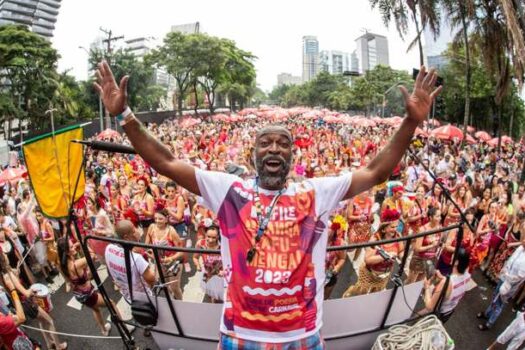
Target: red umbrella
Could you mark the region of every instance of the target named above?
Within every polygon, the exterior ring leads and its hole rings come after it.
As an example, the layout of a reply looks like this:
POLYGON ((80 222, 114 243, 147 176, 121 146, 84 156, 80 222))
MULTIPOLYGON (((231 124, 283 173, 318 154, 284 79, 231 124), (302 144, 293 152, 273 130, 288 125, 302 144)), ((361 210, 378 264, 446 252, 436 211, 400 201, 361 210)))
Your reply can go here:
POLYGON ((319 113, 318 115, 317 111, 307 111, 309 112, 305 112, 302 116, 303 119, 310 120, 317 119, 319 117, 319 113))
POLYGON ((513 142, 512 138, 506 135, 502 136, 502 143, 507 144, 513 143, 513 142))
POLYGON ((448 140, 451 140, 455 138, 462 140, 463 138, 463 132, 458 128, 449 124, 450 125, 443 126, 435 129, 431 131, 431 135, 437 138, 448 140))
POLYGON ((216 114, 212 116, 212 120, 215 121, 227 121, 229 118, 229 116, 225 114, 216 114))
POLYGON ((471 135, 467 134, 466 138, 466 142, 470 144, 475 144, 477 142, 471 135))
POLYGON ((491 146, 496 147, 498 143, 498 138, 494 138, 490 139, 488 142, 487 140, 487 144, 491 146))
POLYGON ((253 114, 257 112, 257 109, 255 108, 246 108, 238 112, 239 115, 244 116, 248 115, 249 114, 253 114))
POLYGON ((477 131, 474 136, 480 140, 485 141, 489 141, 491 138, 491 136, 485 131, 477 131))
POLYGON ((366 127, 374 127, 377 125, 375 121, 374 121, 370 119, 360 118, 355 121, 355 125, 357 126, 366 127))
POLYGON ((328 115, 324 117, 323 116, 323 120, 327 123, 335 123, 339 122, 339 119, 336 117, 332 115, 328 115))
POLYGON ((22 179, 27 172, 25 169, 19 168, 7 168, 0 173, 0 185, 2 185, 6 183, 7 182, 17 182, 22 179))
POLYGON ((386 123, 392 125, 390 126, 395 126, 400 125, 403 120, 403 118, 398 116, 393 116, 395 117, 387 118, 385 120, 386 123))
POLYGON ((468 127, 467 125, 467 131, 468 133, 472 133, 476 130, 475 129, 474 127, 469 125, 468 127))
POLYGON ((193 118, 192 117, 184 119, 183 120, 179 122, 179 125, 184 128, 189 128, 196 125, 201 123, 201 120, 197 118, 193 118))
MULTIPOLYGON (((505 135, 506 136, 502 136, 501 143, 503 145, 509 144, 513 142, 513 141, 510 137, 505 135)), ((490 140, 487 143, 492 146, 495 147, 498 145, 498 138, 494 138, 490 140)))
POLYGON ((119 138, 121 137, 120 133, 115 130, 109 129, 110 128, 106 129, 97 135, 97 139, 100 140, 114 138, 114 139, 119 138))

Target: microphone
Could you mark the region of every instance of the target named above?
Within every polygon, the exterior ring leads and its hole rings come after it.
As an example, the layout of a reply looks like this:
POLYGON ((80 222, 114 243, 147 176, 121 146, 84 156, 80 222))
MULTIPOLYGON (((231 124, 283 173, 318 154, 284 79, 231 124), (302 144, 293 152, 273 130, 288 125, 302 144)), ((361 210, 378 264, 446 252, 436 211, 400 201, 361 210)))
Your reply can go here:
POLYGON ((167 269, 167 273, 173 273, 174 275, 178 274, 181 262, 178 260, 177 260, 167 269))
POLYGON ((387 261, 389 260, 391 261, 399 264, 400 262, 400 260, 396 257, 394 257, 389 254, 383 249, 379 247, 376 248, 378 254, 385 260, 387 261))
POLYGON ((97 141, 72 140, 71 142, 85 145, 95 150, 105 151, 107 152, 116 153, 133 154, 137 153, 133 147, 119 144, 116 143, 97 141))
POLYGON ((377 251, 380 256, 385 260, 392 260, 392 257, 381 248, 379 247, 375 249, 377 250, 377 251))
POLYGON ((429 260, 426 260, 425 263, 424 267, 425 273, 427 279, 431 279, 435 274, 436 269, 433 262, 429 260))

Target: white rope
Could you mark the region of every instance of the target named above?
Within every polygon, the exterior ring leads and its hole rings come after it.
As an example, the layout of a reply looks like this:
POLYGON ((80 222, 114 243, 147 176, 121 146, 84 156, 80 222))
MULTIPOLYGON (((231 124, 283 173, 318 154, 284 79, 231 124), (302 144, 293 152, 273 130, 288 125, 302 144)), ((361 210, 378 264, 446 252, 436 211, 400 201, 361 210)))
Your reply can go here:
POLYGON ((121 340, 122 338, 121 337, 109 336, 98 336, 86 335, 74 334, 59 332, 47 330, 45 330, 41 328, 28 326, 26 325, 21 325, 21 327, 32 330, 39 331, 52 334, 70 337, 81 338, 103 339, 117 339, 121 340))
POLYGON ((373 349, 376 350, 411 350, 415 349, 422 350, 431 350, 435 349, 432 343, 432 338, 437 334, 441 333, 445 340, 445 348, 446 350, 450 338, 441 323, 434 314, 422 319, 412 326, 404 325, 397 325, 390 328, 387 333, 382 334, 379 336, 373 349))

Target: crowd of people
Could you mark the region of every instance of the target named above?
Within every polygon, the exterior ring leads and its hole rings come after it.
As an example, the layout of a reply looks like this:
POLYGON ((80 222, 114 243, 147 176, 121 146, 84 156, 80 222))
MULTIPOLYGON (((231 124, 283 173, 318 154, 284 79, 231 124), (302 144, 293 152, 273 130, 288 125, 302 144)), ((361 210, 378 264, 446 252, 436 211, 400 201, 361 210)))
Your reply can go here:
MULTIPOLYGON (((504 143, 500 152, 485 142, 463 145, 456 139, 447 140, 421 135, 414 139, 411 146, 418 158, 405 156, 386 182, 343 202, 330 214, 329 247, 407 236, 458 224, 463 224, 463 240, 456 242, 457 229, 417 238, 409 249, 404 284, 425 280, 424 303, 429 312, 436 307, 441 289, 448 288, 438 311, 446 321, 466 291, 472 288, 470 275, 479 269, 496 287, 490 305, 478 314, 480 331, 491 328, 506 304, 523 311, 525 268, 525 185, 519 180, 524 162, 522 144, 504 143), (436 266, 437 272, 431 277, 428 273, 428 265, 436 266), (449 192, 461 212, 445 196, 444 190, 449 192), (461 213, 466 215, 468 224, 461 221, 461 213), (457 244, 462 248, 454 260, 457 244)), ((293 160, 287 183, 323 176, 335 176, 355 171, 367 165, 387 142, 396 128, 395 122, 388 119, 371 123, 337 123, 329 112, 321 110, 263 108, 243 111, 234 121, 214 116, 201 119, 169 119, 159 124, 149 123, 148 130, 180 159, 200 169, 223 172, 246 178, 255 176, 253 147, 258 129, 277 120, 290 131, 294 141, 293 160)), ((80 233, 139 241, 159 247, 192 247, 217 250, 221 248, 221 235, 216 213, 197 196, 156 172, 140 156, 88 151, 85 194, 75 207, 80 233)), ((39 305, 33 285, 43 278, 50 284, 60 272, 68 288, 79 302, 91 309, 103 335, 110 334, 110 325, 104 323, 101 310, 106 304, 91 282, 90 272, 75 236, 67 238, 65 221, 47 219, 39 209, 28 182, 22 180, 5 185, 0 225, 0 267, 3 293, 0 297, 4 317, 0 315, 0 333, 6 347, 11 350, 14 339, 3 335, 6 329, 23 334, 16 326, 26 318, 36 318, 44 329, 54 330, 53 320, 45 309, 39 305), (22 302, 20 310, 17 292, 22 302)), ((345 263, 349 262, 358 276, 356 284, 344 287, 343 298, 384 290, 406 251, 403 241, 359 249, 329 252, 326 259, 325 299, 331 297, 345 263)), ((160 265, 171 296, 183 300, 183 275, 197 277, 208 302, 223 302, 225 273, 220 256, 215 254, 190 254, 159 250, 160 265)), ((117 289, 129 299, 129 286, 120 266, 124 264, 119 246, 93 240, 89 245, 91 256, 97 263, 106 265, 117 289)), ((159 279, 154 251, 136 249, 133 261, 138 272, 133 283, 152 288, 159 279)), ((68 345, 46 334, 47 348, 64 349, 68 345)), ((106 141, 128 143, 126 135, 114 135, 106 141)))

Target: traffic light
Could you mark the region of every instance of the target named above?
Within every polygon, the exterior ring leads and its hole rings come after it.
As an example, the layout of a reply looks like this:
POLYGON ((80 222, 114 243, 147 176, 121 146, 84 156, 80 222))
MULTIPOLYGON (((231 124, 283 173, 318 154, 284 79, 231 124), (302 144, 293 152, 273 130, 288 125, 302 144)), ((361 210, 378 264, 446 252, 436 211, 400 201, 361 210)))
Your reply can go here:
POLYGON ((435 116, 438 117, 443 117, 446 113, 446 108, 444 98, 440 95, 438 95, 435 100, 435 116))

